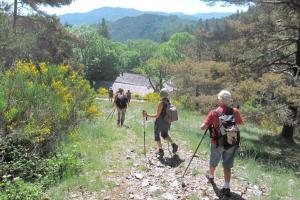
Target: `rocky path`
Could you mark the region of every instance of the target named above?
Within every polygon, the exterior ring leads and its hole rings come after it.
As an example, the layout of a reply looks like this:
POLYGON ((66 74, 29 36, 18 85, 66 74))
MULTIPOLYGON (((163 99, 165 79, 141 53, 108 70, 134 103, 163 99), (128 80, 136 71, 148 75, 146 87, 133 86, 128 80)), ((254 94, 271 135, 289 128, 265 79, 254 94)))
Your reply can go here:
POLYGON ((186 144, 181 143, 179 152, 175 155, 170 154, 167 147, 165 149, 165 155, 164 159, 158 159, 153 148, 148 150, 146 159, 143 154, 143 145, 139 144, 134 133, 127 129, 128 141, 124 141, 117 146, 123 147, 116 152, 112 154, 108 158, 111 168, 106 171, 106 181, 116 184, 113 189, 104 189, 95 197, 86 199, 103 199, 107 200, 120 199, 153 200, 166 199, 166 200, 181 199, 188 199, 192 200, 197 199, 262 199, 267 192, 265 188, 249 183, 245 179, 236 177, 233 170, 232 191, 232 198, 224 198, 219 191, 223 184, 222 176, 217 176, 214 185, 208 183, 204 175, 207 165, 207 159, 205 155, 200 155, 194 159, 187 174, 183 180, 186 186, 182 188, 182 181, 181 176, 193 152, 185 149, 186 144), (116 159, 119 164, 114 163, 116 159))

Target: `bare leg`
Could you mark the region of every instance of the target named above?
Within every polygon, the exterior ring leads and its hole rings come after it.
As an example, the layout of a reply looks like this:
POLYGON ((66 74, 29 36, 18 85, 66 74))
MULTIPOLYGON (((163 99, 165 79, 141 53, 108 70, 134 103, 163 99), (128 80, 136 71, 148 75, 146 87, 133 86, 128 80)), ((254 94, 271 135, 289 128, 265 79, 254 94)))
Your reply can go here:
POLYGON ((209 167, 210 175, 214 177, 215 173, 216 167, 215 167, 211 165, 209 167))
POLYGON ((170 136, 169 136, 165 138, 165 140, 172 144, 173 144, 173 141, 170 136))
POLYGON ((162 145, 161 141, 156 141, 157 145, 158 150, 159 149, 162 149, 162 145))
POLYGON ((231 178, 231 168, 226 168, 222 169, 224 170, 224 177, 225 183, 228 183, 229 185, 231 178))

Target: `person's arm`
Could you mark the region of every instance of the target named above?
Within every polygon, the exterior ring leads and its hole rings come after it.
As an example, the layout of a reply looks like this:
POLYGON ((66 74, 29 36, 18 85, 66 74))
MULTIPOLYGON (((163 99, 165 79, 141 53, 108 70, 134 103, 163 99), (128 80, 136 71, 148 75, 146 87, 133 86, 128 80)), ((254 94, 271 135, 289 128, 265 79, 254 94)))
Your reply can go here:
POLYGON ((157 110, 156 114, 147 114, 146 112, 146 117, 154 118, 158 118, 160 115, 163 108, 163 104, 164 103, 160 102, 157 108, 157 110))
POLYGON ((200 129, 202 130, 206 130, 212 123, 213 116, 213 112, 211 110, 209 113, 202 124, 201 123, 200 129))
POLYGON ((244 123, 243 117, 242 119, 239 109, 238 111, 238 109, 234 109, 234 115, 236 122, 236 124, 241 125, 244 123))

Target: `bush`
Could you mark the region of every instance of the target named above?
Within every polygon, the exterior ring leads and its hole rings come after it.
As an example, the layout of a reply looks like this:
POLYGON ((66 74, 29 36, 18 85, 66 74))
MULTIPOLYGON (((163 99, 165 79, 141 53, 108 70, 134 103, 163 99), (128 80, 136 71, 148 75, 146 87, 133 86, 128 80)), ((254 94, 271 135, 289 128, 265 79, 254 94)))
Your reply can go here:
POLYGON ((29 182, 34 182, 39 183, 40 187, 46 188, 57 183, 60 179, 66 175, 76 174, 80 171, 82 164, 78 157, 78 154, 75 150, 72 154, 68 154, 59 152, 55 153, 48 157, 43 157, 31 151, 30 143, 23 140, 16 140, 8 139, 0 142, 0 155, 3 160, 0 166, 0 184, 7 179, 4 177, 10 177, 10 180, 20 177, 23 180, 29 182))
POLYGON ((34 200, 41 199, 44 193, 41 187, 37 185, 32 183, 28 183, 24 182, 25 181, 20 178, 15 178, 11 181, 8 176, 1 184, 2 188, 4 188, 5 189, 0 191, 0 199, 5 200, 34 200))
POLYGON ((62 135, 72 130, 81 120, 92 119, 98 116, 99 114, 95 100, 95 92, 90 87, 87 81, 64 65, 56 66, 47 66, 44 62, 37 65, 29 62, 18 62, 15 66, 8 70, 0 70, 0 131, 4 131, 5 137, 0 137, 0 184, 1 186, 0 199, 38 199, 43 195, 43 190, 56 183, 63 177, 79 172, 82 164, 77 153, 69 154, 54 151, 62 135))
POLYGON ((132 98, 135 99, 141 100, 144 99, 141 95, 137 94, 132 94, 132 98))
POLYGON ((102 96, 108 96, 108 90, 105 88, 101 87, 98 89, 98 93, 102 96))
POLYGON ((51 150, 51 141, 56 140, 63 133, 71 127, 76 125, 81 119, 92 118, 98 115, 95 99, 95 93, 90 87, 87 81, 64 65, 56 66, 48 66, 44 63, 36 64, 24 62, 18 62, 15 67, 0 73, 0 121, 5 131, 6 136, 12 133, 17 133, 18 136, 32 141, 37 151, 44 151, 46 152, 51 150))
POLYGON ((202 96, 194 97, 183 96, 180 100, 185 108, 193 110, 197 109, 199 111, 203 114, 206 115, 208 112, 216 107, 217 103, 216 97, 213 95, 200 95, 202 96))
POLYGON ((159 101, 160 97, 158 93, 149 93, 144 96, 144 100, 152 102, 156 102, 159 101))

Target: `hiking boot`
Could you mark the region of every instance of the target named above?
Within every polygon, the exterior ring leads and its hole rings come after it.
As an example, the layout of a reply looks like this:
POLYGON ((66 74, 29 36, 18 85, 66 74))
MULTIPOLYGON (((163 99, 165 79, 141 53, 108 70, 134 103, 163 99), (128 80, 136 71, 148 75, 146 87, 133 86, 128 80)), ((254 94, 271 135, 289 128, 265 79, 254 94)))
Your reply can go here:
POLYGON ((214 181, 214 178, 209 176, 209 171, 207 171, 205 175, 205 176, 208 180, 210 184, 211 182, 213 185, 214 181))
POLYGON ((158 153, 159 157, 163 157, 164 155, 164 150, 163 149, 159 149, 158 153))
POLYGON ((222 188, 221 190, 221 194, 225 195, 226 197, 230 197, 231 195, 231 193, 230 188, 222 188))
POLYGON ((178 144, 177 146, 174 142, 172 145, 172 152, 175 154, 176 153, 178 149, 178 144))

